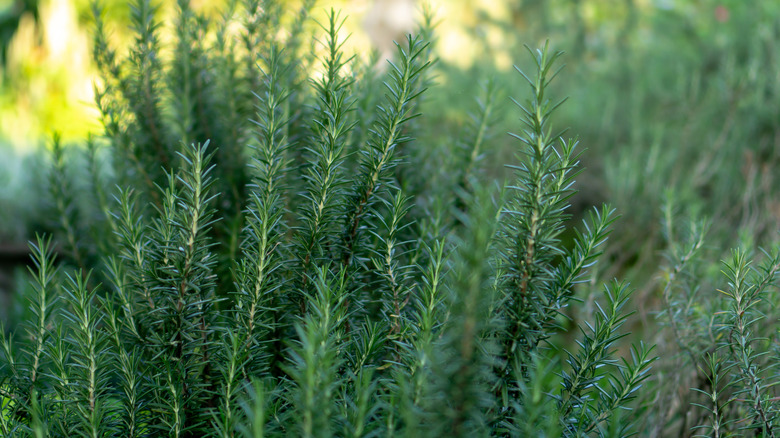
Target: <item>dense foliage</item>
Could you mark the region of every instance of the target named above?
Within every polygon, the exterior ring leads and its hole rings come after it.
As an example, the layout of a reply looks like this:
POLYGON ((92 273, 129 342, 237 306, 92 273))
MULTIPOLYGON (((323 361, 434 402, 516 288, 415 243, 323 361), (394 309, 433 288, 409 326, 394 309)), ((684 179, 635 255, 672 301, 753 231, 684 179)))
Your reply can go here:
MULTIPOLYGON (((77 200, 56 138, 51 186, 59 215, 65 266, 56 266, 49 241, 40 238, 35 246, 35 290, 28 296, 35 318, 22 325, 21 335, 3 341, 3 434, 105 436, 301 435, 310 436, 522 434, 540 428, 564 435, 629 430, 632 422, 615 412, 629 405, 650 367, 649 348, 639 345, 629 361, 616 362, 613 345, 621 336, 628 286, 617 283, 604 287, 605 302, 563 364, 551 367, 547 340, 557 332, 561 313, 596 257, 613 219, 608 209, 597 210, 569 249, 560 242, 577 162, 576 142, 551 133, 548 120, 556 106, 545 95, 556 57, 546 49, 534 53, 536 73, 526 77, 532 97, 522 106, 515 183, 499 194, 476 179, 481 134, 461 154, 473 164, 441 198, 429 199, 417 190, 423 180, 411 167, 414 130, 425 127, 418 103, 430 81, 431 51, 422 37, 410 37, 383 78, 341 53, 338 32, 343 20, 331 12, 321 49, 307 50, 303 22, 295 21, 283 32, 273 31, 284 21, 281 5, 249 1, 241 6, 239 39, 230 34, 231 13, 212 29, 182 1, 170 59, 164 59, 153 8, 148 1, 138 1, 132 17, 137 44, 126 57, 111 51, 98 20, 95 55, 106 87, 97 95, 109 143, 112 173, 103 172, 96 139, 86 148, 92 200, 77 200), (316 62, 322 74, 307 83, 305 63, 316 62)), ((475 120, 476 133, 486 129, 491 105, 484 104, 475 120)))
MULTIPOLYGON (((530 49, 531 68, 486 82, 453 119, 433 91, 437 68, 450 80, 454 73, 434 60, 435 34, 430 13, 385 69, 343 53, 342 17, 333 11, 316 27, 308 17, 313 1, 288 11, 285 2, 250 0, 232 3, 217 20, 195 12, 185 0, 178 1, 172 35, 163 30, 151 1, 134 0, 131 17, 134 42, 128 54, 111 47, 100 10, 95 9, 94 59, 102 75, 96 98, 105 130, 82 150, 67 149, 54 137, 49 185, 55 243, 43 236, 34 241, 32 283, 17 294, 31 306, 23 324, 3 336, 0 352, 0 431, 5 436, 630 436, 775 436, 777 429, 778 328, 776 275, 780 265, 778 249, 758 255, 751 243, 772 228, 766 214, 751 215, 752 232, 719 271, 719 250, 706 242, 733 236, 696 218, 695 210, 722 211, 719 202, 682 190, 645 194, 672 181, 700 190, 703 183, 732 201, 740 197, 739 188, 722 188, 713 171, 681 173, 689 148, 660 160, 642 146, 649 129, 629 123, 585 137, 606 140, 587 145, 608 164, 605 176, 619 205, 651 213, 617 222, 610 207, 591 208, 573 189, 583 151, 576 140, 552 128, 551 115, 585 110, 581 120, 590 120, 589 105, 601 105, 619 121, 631 116, 595 98, 563 105, 550 96, 561 53, 530 49), (659 286, 658 347, 627 342, 631 287, 623 281, 602 281, 629 268, 642 271, 660 248, 666 257, 653 280, 639 285, 644 297, 659 286), (624 163, 637 155, 664 170, 641 184, 642 173, 624 163), (504 173, 483 158, 506 144, 512 151, 504 173), (495 134, 508 113, 515 114, 510 144, 495 134), (624 143, 612 162, 603 147, 624 143), (503 104, 503 91, 519 98, 515 108, 503 104), (605 245, 614 224, 620 232, 617 244, 605 245), (493 175, 506 173, 507 183, 494 185, 493 175)), ((701 106, 717 101, 710 89, 720 75, 703 76, 701 106)), ((712 154, 705 170, 726 159, 729 142, 717 140, 712 154)), ((579 45, 572 54, 575 72, 582 72, 591 46, 579 45)), ((634 112, 651 98, 640 86, 630 101, 634 112)), ((769 202, 765 192, 745 192, 744 203, 769 202)), ((698 126, 668 124, 658 138, 698 126)), ((631 69, 602 76, 606 82, 632 77, 631 69)), ((774 87, 761 91, 743 93, 766 100, 774 87)), ((720 136, 738 135, 728 124, 720 136)), ((632 51, 627 31, 623 56, 632 51)), ((727 210, 729 221, 745 212, 727 210)))

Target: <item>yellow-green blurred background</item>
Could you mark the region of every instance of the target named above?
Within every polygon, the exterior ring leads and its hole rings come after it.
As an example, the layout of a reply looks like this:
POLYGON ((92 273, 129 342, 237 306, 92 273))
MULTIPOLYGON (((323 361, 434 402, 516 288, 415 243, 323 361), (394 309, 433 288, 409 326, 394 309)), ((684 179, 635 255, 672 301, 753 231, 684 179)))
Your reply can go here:
MULTIPOLYGON (((23 150, 37 143, 50 132, 60 132, 66 140, 82 139, 89 132, 99 129, 96 120, 97 114, 93 104, 93 88, 96 82, 95 70, 90 58, 91 52, 90 27, 93 19, 89 0, 2 0, 0 4, 2 14, 3 72, 0 84, 0 140, 18 150, 23 150)), ((510 2, 485 0, 477 1, 439 1, 426 3, 437 14, 440 43, 439 55, 445 60, 464 67, 472 63, 478 47, 469 37, 465 28, 480 25, 482 15, 496 19, 510 14, 510 2)), ((375 29, 375 14, 389 13, 396 15, 390 18, 404 26, 419 18, 422 4, 414 1, 397 0, 391 1, 352 0, 332 1, 319 1, 315 11, 321 19, 329 8, 341 9, 348 17, 344 32, 352 34, 346 47, 348 52, 365 53, 373 47, 370 36, 375 29)), ((114 42, 118 47, 127 46, 129 36, 123 24, 127 22, 130 10, 126 1, 105 1, 106 18, 113 31, 114 42)), ((225 1, 193 1, 193 9, 218 15, 225 5, 225 1)), ((512 59, 506 52, 496 51, 496 63, 502 68, 509 68, 512 59)), ((502 36, 498 29, 486 27, 487 38, 500 48, 502 36)), ((171 16, 175 2, 161 2, 162 17, 171 16)), ((294 10, 299 2, 289 2, 294 10)))
MULTIPOLYGON (((315 11, 321 19, 329 8, 341 9, 348 17, 345 31, 352 34, 346 50, 364 54, 372 47, 371 34, 377 33, 374 14, 388 13, 402 16, 389 18, 404 25, 405 13, 419 18, 422 7, 428 7, 434 12, 437 23, 437 54, 443 61, 462 68, 471 66, 477 57, 485 56, 483 42, 488 42, 493 65, 500 70, 508 70, 521 54, 512 52, 516 47, 512 40, 525 37, 525 43, 537 44, 530 36, 543 37, 546 31, 564 26, 580 33, 581 43, 597 49, 619 43, 616 39, 629 37, 625 26, 632 26, 631 33, 642 38, 637 32, 647 31, 648 45, 655 36, 649 19, 666 11, 687 17, 691 32, 711 32, 712 44, 720 44, 729 35, 712 30, 729 19, 729 8, 720 2, 687 0, 434 0, 426 1, 400 0, 320 0, 315 11)), ((60 132, 65 139, 78 139, 98 129, 92 97, 96 78, 90 58, 91 48, 90 30, 92 15, 89 0, 0 0, 0 36, 3 47, 2 72, 0 79, 0 141, 19 150, 31 147, 52 131, 60 132)), ((111 0, 102 3, 117 46, 127 45, 129 36, 124 26, 129 16, 129 4, 123 1, 111 0)), ((226 2, 219 0, 201 0, 192 2, 195 9, 217 15, 224 7, 226 2)), ((172 15, 175 1, 161 2, 163 17, 172 15)), ((744 2, 746 8, 773 2, 744 2)), ((293 9, 301 2, 289 1, 289 7, 293 9)), ((552 41, 560 47, 562 41, 552 41)))

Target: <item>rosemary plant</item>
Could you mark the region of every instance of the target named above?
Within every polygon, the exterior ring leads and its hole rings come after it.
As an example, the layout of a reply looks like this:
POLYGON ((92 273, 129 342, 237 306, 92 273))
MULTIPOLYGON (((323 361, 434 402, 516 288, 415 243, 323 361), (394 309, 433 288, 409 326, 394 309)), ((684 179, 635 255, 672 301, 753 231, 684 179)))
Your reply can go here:
POLYGON ((673 357, 653 379, 667 379, 669 386, 691 390, 665 391, 659 386, 653 391, 668 407, 655 411, 652 420, 663 422, 650 430, 649 435, 658 435, 664 426, 682 436, 776 436, 778 427, 777 362, 778 311, 777 306, 777 278, 780 267, 780 254, 777 248, 755 255, 749 244, 733 251, 717 272, 715 263, 709 263, 713 250, 707 246, 707 222, 680 219, 673 202, 669 197, 665 211, 665 232, 668 242, 663 294, 665 307, 661 317, 666 329, 660 335, 674 339, 664 347, 663 354, 673 357), (685 416, 678 415, 672 405, 686 403, 689 407, 685 416))
MULTIPOLYGON (((559 55, 547 47, 531 53, 535 71, 519 76, 530 85, 530 99, 518 104, 521 117, 514 182, 499 190, 479 179, 480 155, 487 144, 498 92, 490 83, 464 139, 452 139, 455 168, 439 168, 457 178, 432 177, 452 183, 427 195, 409 176, 415 173, 416 130, 426 129, 421 97, 431 83, 432 53, 424 37, 409 36, 383 74, 342 53, 341 16, 334 12, 313 32, 302 13, 289 18, 282 2, 246 0, 232 4, 215 24, 179 1, 173 38, 166 38, 150 0, 134 0, 132 20, 135 43, 127 56, 110 48, 98 9, 94 53, 104 81, 96 100, 103 117, 105 143, 94 139, 86 150, 93 198, 77 205, 56 140, 52 187, 61 230, 57 264, 51 240, 41 237, 34 245, 33 293, 28 297, 34 318, 3 339, 0 366, 0 431, 5 436, 173 436, 177 437, 346 436, 627 436, 635 433, 631 402, 649 374, 652 350, 641 343, 622 359, 616 353, 628 314, 623 311, 631 291, 624 282, 607 284, 592 321, 583 323, 577 343, 561 348, 562 319, 597 259, 615 216, 608 207, 597 209, 581 227, 572 229, 567 212, 578 164, 577 142, 553 133, 550 119, 558 106, 548 98, 559 55), (304 43, 312 32, 325 34, 311 50, 304 43), (573 244, 564 244, 563 233, 574 235, 573 244)), ((745 394, 763 427, 773 427, 775 413, 757 377, 743 306, 733 312, 740 328, 728 334, 743 347, 733 349, 742 380, 757 390, 745 394)), ((757 291, 743 286, 742 268, 735 268, 734 299, 748 308, 757 291)))

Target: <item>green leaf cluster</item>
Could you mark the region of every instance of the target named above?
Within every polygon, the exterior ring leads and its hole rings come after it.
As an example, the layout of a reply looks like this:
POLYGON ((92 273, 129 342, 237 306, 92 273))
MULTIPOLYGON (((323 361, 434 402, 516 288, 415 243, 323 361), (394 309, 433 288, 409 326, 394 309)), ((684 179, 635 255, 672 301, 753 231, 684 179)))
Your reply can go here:
POLYGON ((43 237, 33 245, 36 267, 29 301, 34 317, 2 340, 0 368, 0 432, 9 436, 444 436, 628 436, 634 433, 633 402, 654 361, 644 343, 631 348, 629 358, 618 358, 630 291, 623 282, 608 285, 591 321, 582 323, 577 342, 564 350, 552 339, 562 331, 567 308, 594 267, 615 216, 609 208, 596 209, 581 227, 572 227, 567 212, 578 164, 577 142, 551 130, 551 117, 558 106, 547 97, 559 55, 546 47, 530 52, 536 71, 520 75, 530 87, 530 98, 518 104, 521 119, 513 181, 499 190, 479 179, 480 160, 495 109, 496 87, 488 83, 465 140, 453 134, 454 169, 416 161, 425 145, 414 138, 426 126, 421 101, 433 80, 430 41, 411 34, 383 73, 342 54, 341 16, 333 11, 314 31, 306 19, 311 2, 289 15, 282 2, 247 0, 230 5, 220 20, 209 21, 180 0, 174 34, 163 34, 150 0, 133 1, 134 48, 125 56, 110 48, 97 8, 95 56, 104 82, 97 95, 107 141, 91 140, 85 153, 91 188, 80 202, 68 182, 64 150, 55 138, 52 190, 63 236, 56 247, 64 262, 55 264, 55 245, 43 237), (425 190, 430 179, 452 183, 429 194, 425 190), (318 32, 326 35, 310 48, 305 42, 318 32), (563 233, 574 235, 573 243, 563 243, 563 233), (419 174, 422 169, 437 169, 438 175, 419 174), (308 77, 309 65, 320 73, 308 77))

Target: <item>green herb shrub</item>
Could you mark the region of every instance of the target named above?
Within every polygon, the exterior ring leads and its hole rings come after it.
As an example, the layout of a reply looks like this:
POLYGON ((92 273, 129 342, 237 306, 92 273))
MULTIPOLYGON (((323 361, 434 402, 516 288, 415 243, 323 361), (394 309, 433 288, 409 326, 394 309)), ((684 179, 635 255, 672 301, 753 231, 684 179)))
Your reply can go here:
POLYGON ((777 287, 780 253, 776 244, 771 251, 757 251, 747 243, 732 251, 720 265, 710 261, 722 254, 708 243, 709 222, 685 219, 674 202, 669 199, 664 210, 665 220, 663 224, 668 247, 664 252, 667 262, 662 266, 663 306, 658 316, 662 334, 669 337, 664 350, 669 353, 655 370, 654 378, 668 385, 671 390, 654 389, 645 393, 654 395, 660 407, 651 411, 645 419, 648 437, 672 434, 679 436, 776 436, 778 431, 778 355, 778 336, 780 332, 777 287))
POLYGON ((609 207, 597 208, 580 227, 571 227, 567 210, 578 165, 577 143, 551 129, 551 116, 559 105, 547 93, 559 55, 545 48, 531 53, 535 71, 517 76, 530 86, 530 97, 517 103, 520 124, 516 130, 513 181, 500 189, 480 180, 481 156, 496 109, 496 87, 487 84, 469 128, 451 134, 447 161, 425 153, 415 133, 427 129, 420 102, 433 80, 429 25, 398 47, 397 59, 382 73, 342 53, 339 30, 344 20, 334 12, 314 31, 306 18, 312 2, 289 14, 282 2, 245 0, 228 8, 221 19, 211 23, 180 0, 173 34, 163 33, 149 0, 133 1, 132 27, 136 41, 126 56, 110 48, 98 12, 94 56, 103 77, 96 97, 105 128, 104 136, 87 141, 83 183, 74 186, 67 171, 67 152, 55 137, 51 188, 59 225, 57 264, 51 239, 39 237, 34 244, 33 286, 27 297, 33 316, 2 341, 0 360, 0 432, 5 436, 465 436, 626 436, 636 433, 634 400, 650 370, 652 349, 640 342, 617 354, 627 316, 628 285, 616 281, 605 285, 589 319, 581 324, 576 342, 564 348, 556 336, 565 331, 567 306, 576 301, 576 287, 599 289, 584 281, 595 265, 614 218, 609 207))
MULTIPOLYGON (((638 430, 642 436, 656 437, 769 435, 747 408, 747 401, 735 388, 747 389, 737 372, 726 335, 731 298, 717 290, 730 291, 720 260, 733 264, 731 249, 738 246, 750 264, 747 286, 756 268, 773 259, 757 249, 763 247, 773 255, 780 221, 777 198, 779 145, 777 104, 780 87, 778 47, 780 2, 685 2, 526 0, 508 3, 511 13, 499 18, 488 5, 474 12, 491 18, 475 24, 470 35, 482 54, 469 70, 439 63, 443 85, 452 91, 433 96, 440 103, 461 97, 460 104, 448 104, 449 114, 440 118, 457 120, 465 98, 456 91, 468 86, 476 75, 494 78, 498 89, 510 89, 514 74, 495 61, 495 53, 517 53, 525 43, 550 39, 567 51, 567 71, 552 90, 571 98, 556 114, 556 122, 570 127, 588 147, 580 159, 588 171, 578 177, 579 194, 572 198, 570 212, 576 219, 592 205, 607 200, 621 215, 603 249, 603 260, 591 273, 593 282, 617 276, 628 279, 638 290, 629 307, 639 313, 631 332, 655 346, 654 353, 659 356, 643 392, 647 404, 638 430), (691 387, 712 394, 709 353, 722 362, 718 383, 736 382, 718 393, 724 426, 718 432, 694 427, 706 424, 709 412, 696 405, 713 407, 713 402, 691 387), (708 217, 707 226, 688 224, 687 217, 708 217)), ((767 407, 776 402, 778 326, 776 279, 759 288, 748 334, 767 407)), ((501 167, 513 147, 507 139, 493 137, 484 168, 489 175, 501 174, 501 167)), ((588 320, 591 298, 582 296, 586 305, 571 307, 569 314, 573 321, 588 320)), ((496 111, 498 132, 513 124, 509 111, 496 111)), ((421 132, 426 141, 451 127, 442 122, 437 133, 421 132)))

